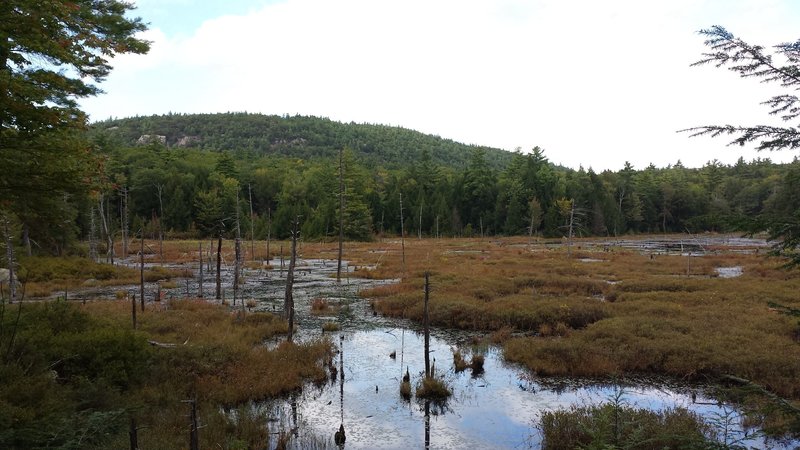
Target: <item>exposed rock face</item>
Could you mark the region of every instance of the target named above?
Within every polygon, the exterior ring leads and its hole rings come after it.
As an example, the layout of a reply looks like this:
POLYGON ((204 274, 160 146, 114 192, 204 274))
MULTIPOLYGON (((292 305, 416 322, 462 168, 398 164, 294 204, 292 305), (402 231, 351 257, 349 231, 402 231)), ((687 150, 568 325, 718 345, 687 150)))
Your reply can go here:
POLYGON ((146 145, 152 143, 159 143, 165 146, 166 142, 166 136, 162 135, 151 135, 143 135, 139 137, 136 143, 138 145, 146 145))
POLYGON ((180 147, 190 147, 200 143, 201 139, 197 136, 183 136, 176 142, 175 146, 180 147))

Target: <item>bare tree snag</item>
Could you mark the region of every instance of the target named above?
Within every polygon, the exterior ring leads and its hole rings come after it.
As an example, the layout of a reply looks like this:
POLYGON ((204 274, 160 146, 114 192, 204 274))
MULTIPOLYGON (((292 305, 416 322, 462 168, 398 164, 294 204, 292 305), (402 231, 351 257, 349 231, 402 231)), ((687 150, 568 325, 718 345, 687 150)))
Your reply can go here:
POLYGON ((162 266, 164 262, 163 245, 163 226, 162 224, 164 215, 163 206, 162 193, 163 195, 163 185, 160 184, 156 184, 157 194, 159 202, 158 232, 159 244, 159 248, 160 262, 162 266))
POLYGON ((267 236, 266 249, 266 261, 269 262, 271 258, 270 248, 271 238, 271 206, 268 210, 267 236))
POLYGON ((235 272, 234 271, 233 300, 233 304, 235 307, 239 292, 240 285, 239 287, 240 280, 241 262, 242 257, 241 254, 241 242, 240 238, 235 238, 235 262, 234 266, 235 272))
POLYGON ((136 297, 134 293, 131 297, 131 309, 132 325, 134 330, 135 330, 137 326, 136 305, 136 297))
POLYGON ((402 262, 402 266, 404 272, 405 270, 405 258, 404 235, 404 223, 403 212, 402 191, 399 195, 400 213, 401 235, 401 244, 402 262))
POLYGON ((97 262, 98 255, 97 250, 97 238, 96 234, 97 230, 95 219, 95 210, 92 205, 90 208, 90 219, 89 242, 89 255, 93 262, 97 262))
POLYGON ((341 271, 343 251, 344 229, 344 209, 345 205, 344 192, 343 165, 343 149, 339 149, 339 232, 338 251, 337 274, 337 283, 341 283, 341 271))
POLYGON ((424 286, 424 314, 423 318, 424 336, 424 357, 426 378, 431 378, 430 357, 430 348, 429 350, 430 342, 429 315, 429 273, 427 270, 424 274, 425 283, 424 286))
POLYGON ((130 450, 139 450, 138 441, 138 430, 135 418, 131 417, 130 419, 129 434, 130 450))
POLYGON ((106 237, 107 243, 107 262, 113 265, 114 263, 114 246, 112 234, 110 231, 110 219, 108 216, 109 212, 107 211, 108 207, 104 208, 104 197, 101 193, 98 204, 99 208, 99 212, 101 219, 102 230, 106 237))
POLYGON ((140 246, 140 292, 141 300, 140 298, 142 312, 144 312, 145 308, 144 280, 144 230, 140 230, 141 235, 140 246))
POLYGON ((251 186, 252 185, 248 184, 249 199, 250 213, 250 230, 251 252, 251 260, 255 261, 256 257, 255 253, 254 236, 254 215, 253 208, 252 191, 251 186))
POLYGON ((127 259, 128 253, 128 190, 126 186, 122 186, 122 202, 120 214, 122 234, 122 257, 127 259))
POLYGON ((222 298, 221 291, 221 262, 222 240, 222 230, 219 233, 217 244, 216 267, 216 291, 215 296, 216 300, 220 300, 222 298))
POLYGON ((291 236, 292 242, 290 262, 287 274, 285 295, 284 304, 284 313, 288 320, 288 329, 287 340, 291 343, 293 338, 294 318, 293 282, 294 278, 294 272, 296 261, 297 245, 297 241, 299 237, 299 217, 296 217, 292 224, 291 236))
POLYGON ((203 299, 204 295, 203 288, 204 278, 203 267, 204 263, 203 259, 203 245, 201 240, 199 243, 199 290, 198 297, 203 299))
POLYGON ((15 263, 14 251, 9 219, 8 219, 7 215, 3 214, 4 233, 5 235, 7 264, 9 272, 9 278, 8 282, 9 286, 9 293, 10 303, 14 303, 16 300, 16 286, 15 263))

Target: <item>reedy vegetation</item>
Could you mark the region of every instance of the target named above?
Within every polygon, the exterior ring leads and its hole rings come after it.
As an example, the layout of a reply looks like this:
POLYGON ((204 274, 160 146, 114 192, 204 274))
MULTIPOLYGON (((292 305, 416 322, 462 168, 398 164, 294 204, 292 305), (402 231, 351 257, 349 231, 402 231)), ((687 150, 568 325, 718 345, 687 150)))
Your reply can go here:
POLYGON ((0 446, 4 448, 123 448, 128 446, 127 426, 129 418, 135 418, 140 428, 139 441, 141 446, 164 448, 187 448, 188 406, 181 401, 196 398, 202 426, 201 447, 250 448, 265 446, 269 439, 266 416, 250 406, 250 402, 273 398, 299 389, 308 380, 323 381, 326 377, 321 363, 329 356, 330 346, 326 341, 304 345, 282 343, 271 351, 263 345, 264 340, 285 333, 286 324, 270 314, 232 314, 227 308, 196 301, 174 301, 166 311, 150 307, 139 315, 139 330, 130 330, 130 302, 89 302, 85 306, 60 302, 21 305, 19 324, 15 326, 17 305, 7 306, 1 321, 0 342, 4 355, 0 368, 3 375, 2 394, 0 446), (158 348, 148 345, 147 340, 176 344, 170 348, 158 348), (231 414, 224 413, 223 408, 236 410, 231 414))

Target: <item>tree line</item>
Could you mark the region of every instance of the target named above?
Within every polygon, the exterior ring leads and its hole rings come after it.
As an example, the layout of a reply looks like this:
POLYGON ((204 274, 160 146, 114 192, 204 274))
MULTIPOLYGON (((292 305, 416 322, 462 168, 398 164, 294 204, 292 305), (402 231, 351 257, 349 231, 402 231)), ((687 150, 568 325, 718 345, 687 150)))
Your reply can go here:
MULTIPOLYGON (((407 166, 393 169, 365 164, 360 154, 349 148, 343 151, 342 178, 344 189, 344 236, 350 240, 369 240, 378 235, 400 235, 402 214, 403 235, 414 237, 453 237, 529 235, 548 237, 566 236, 570 222, 575 236, 616 236, 632 233, 673 233, 738 230, 750 218, 798 210, 800 201, 795 193, 800 174, 800 163, 776 164, 767 159, 741 160, 730 166, 713 160, 701 168, 686 168, 679 162, 664 168, 650 166, 637 170, 629 164, 616 171, 573 170, 553 165, 538 146, 528 153, 514 152, 508 165, 502 170, 490 167, 485 150, 473 148, 465 168, 460 169, 437 164, 427 150, 416 152, 407 166)), ((174 237, 240 236, 246 238, 289 238, 292 220, 301 218, 301 233, 305 239, 334 239, 339 233, 339 162, 336 157, 304 159, 273 155, 237 159, 230 153, 197 149, 169 147, 157 142, 135 147, 114 147, 100 141, 95 144, 102 157, 102 176, 97 188, 82 194, 62 198, 58 227, 47 226, 47 216, 25 225, 27 234, 38 242, 105 241, 104 232, 119 240, 126 229, 139 230, 154 237, 161 233, 174 237)))

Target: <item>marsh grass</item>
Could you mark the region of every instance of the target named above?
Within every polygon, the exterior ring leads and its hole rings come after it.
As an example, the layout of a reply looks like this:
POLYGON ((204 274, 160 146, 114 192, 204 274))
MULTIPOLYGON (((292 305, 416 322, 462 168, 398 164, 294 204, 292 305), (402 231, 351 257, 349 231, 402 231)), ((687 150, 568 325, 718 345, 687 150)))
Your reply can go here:
POLYGON ((323 323, 322 327, 322 331, 325 332, 332 332, 339 331, 340 327, 339 323, 330 321, 328 322, 323 323))
POLYGON ((302 345, 282 343, 271 351, 262 345, 264 341, 284 332, 286 325, 273 315, 257 313, 243 315, 200 301, 172 301, 167 309, 148 308, 139 314, 138 329, 132 331, 130 323, 130 303, 126 301, 92 301, 82 305, 62 301, 21 303, 19 324, 10 313, 0 317, 0 341, 9 352, 9 357, 0 361, 0 374, 3 379, 0 394, 9 408, 0 408, 0 421, 14 421, 14 432, 0 434, 0 446, 7 448, 35 448, 54 445, 69 448, 128 448, 127 425, 129 416, 138 419, 140 445, 144 448, 178 449, 187 447, 188 408, 184 400, 196 398, 202 426, 201 446, 205 448, 269 448, 264 415, 243 406, 250 401, 278 397, 297 390, 307 381, 320 381, 326 378, 321 362, 330 359, 331 345, 325 340, 302 345), (148 345, 148 341, 174 345, 157 347, 148 345), (225 410, 237 410, 235 423, 225 410), (17 339, 11 344, 12 329, 17 339))
POLYGON ((575 406, 566 410, 547 411, 542 414, 539 426, 542 437, 542 448, 548 450, 570 450, 578 448, 627 448, 645 450, 659 450, 667 448, 717 448, 715 443, 708 437, 714 433, 709 425, 696 415, 683 408, 667 409, 660 412, 634 408, 624 404, 609 402, 601 405, 591 406, 575 406))
MULTIPOLYGON (((25 283, 27 297, 45 297, 66 292, 71 292, 86 286, 99 287, 138 284, 140 279, 139 271, 133 268, 116 265, 98 263, 86 258, 74 257, 52 257, 35 256, 21 258, 18 277, 20 281, 25 283)), ((176 269, 171 269, 159 266, 152 266, 145 269, 144 276, 146 282, 152 282, 180 277, 191 276, 191 271, 176 269)))
POLYGON ((462 354, 460 350, 454 350, 453 353, 454 370, 457 373, 461 372, 465 370, 469 367, 469 363, 464 359, 462 354))
POLYGON ((401 381, 400 388, 400 394, 403 399, 407 401, 411 399, 412 390, 411 392, 411 385, 409 381, 401 381))
POLYGON ((317 297, 311 300, 310 309, 311 314, 321 316, 332 316, 338 314, 342 308, 341 304, 332 305, 331 302, 324 298, 317 297))
POLYGON ((788 272, 780 269, 781 261, 754 254, 743 254, 719 245, 705 256, 650 254, 612 247, 607 250, 593 247, 588 240, 577 240, 572 259, 563 248, 544 241, 530 247, 524 238, 511 238, 498 240, 466 239, 407 241, 404 271, 398 243, 350 244, 348 258, 355 264, 375 264, 378 257, 370 249, 382 249, 378 271, 388 278, 401 277, 401 282, 360 292, 372 300, 377 313, 420 321, 422 317, 422 275, 425 270, 432 270, 430 316, 433 325, 488 332, 490 342, 503 343, 505 357, 543 375, 604 376, 629 373, 670 375, 682 379, 709 380, 729 373, 747 378, 784 397, 800 400, 800 347, 796 346, 797 320, 781 315, 767 306, 769 301, 800 308, 800 271, 788 272), (743 275, 725 280, 714 271, 719 267, 742 267, 743 275), (584 263, 581 258, 599 260, 584 263))
POLYGON ((416 389, 416 396, 421 399, 434 400, 440 401, 445 400, 451 396, 452 392, 449 388, 444 380, 436 377, 423 377, 416 389))

